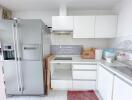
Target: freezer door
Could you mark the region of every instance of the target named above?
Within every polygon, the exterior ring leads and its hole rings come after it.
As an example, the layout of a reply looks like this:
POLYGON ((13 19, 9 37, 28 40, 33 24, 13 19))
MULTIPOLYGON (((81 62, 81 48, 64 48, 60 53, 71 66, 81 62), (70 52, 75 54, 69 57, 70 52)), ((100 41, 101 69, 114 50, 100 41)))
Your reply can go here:
POLYGON ((13 48, 12 49, 14 50, 14 54, 15 58, 14 60, 10 59, 12 60, 8 60, 8 59, 3 61, 3 65, 5 80, 6 90, 6 94, 13 95, 18 95, 22 93, 20 84, 20 80, 19 69, 17 63, 16 45, 15 40, 16 40, 15 37, 15 32, 14 27, 15 25, 13 20, 0 20, 0 38, 2 45, 2 51, 5 44, 11 44, 13 48))
POLYGON ((22 61, 22 66, 21 70, 22 68, 23 82, 23 94, 26 95, 44 95, 44 88, 43 75, 43 71, 42 62, 40 61, 22 61))
POLYGON ((4 61, 3 65, 4 73, 5 80, 6 90, 6 94, 9 95, 17 95, 22 94, 20 85, 18 84, 20 84, 19 81, 19 74, 18 76, 19 72, 18 74, 17 62, 12 60, 13 61, 4 61))
POLYGON ((22 49, 22 58, 23 60, 27 60, 34 61, 34 60, 39 61, 42 59, 42 56, 40 52, 41 52, 41 48, 39 44, 23 44, 22 49))

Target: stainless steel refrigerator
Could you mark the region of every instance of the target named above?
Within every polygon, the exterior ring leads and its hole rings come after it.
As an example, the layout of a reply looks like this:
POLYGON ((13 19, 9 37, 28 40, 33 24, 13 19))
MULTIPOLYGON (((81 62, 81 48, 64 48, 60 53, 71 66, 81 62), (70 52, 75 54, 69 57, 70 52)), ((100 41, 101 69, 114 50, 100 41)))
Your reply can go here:
MULTIPOLYGON (((3 64, 5 80, 6 90, 6 94, 9 95, 44 95, 44 72, 43 59, 46 54, 48 54, 48 50, 47 52, 42 52, 44 51, 43 44, 44 46, 43 39, 44 35, 48 34, 47 31, 48 28, 43 23, 41 20, 33 19, 35 20, 22 20, 18 19, 20 20, 1 20, 0 23, 0 39, 2 46, 3 64)), ((46 50, 48 48, 47 46, 46 50)))

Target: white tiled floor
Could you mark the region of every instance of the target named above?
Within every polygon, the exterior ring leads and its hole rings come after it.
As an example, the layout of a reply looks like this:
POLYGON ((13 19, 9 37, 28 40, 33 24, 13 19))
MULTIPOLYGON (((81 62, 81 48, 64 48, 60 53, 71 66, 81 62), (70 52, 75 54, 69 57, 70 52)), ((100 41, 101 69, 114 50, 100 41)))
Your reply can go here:
MULTIPOLYGON (((67 100, 67 91, 51 91, 49 95, 44 97, 36 96, 20 96, 8 97, 7 100, 67 100)), ((96 91, 97 96, 99 96, 97 92, 96 91)), ((103 100, 101 98, 98 100, 103 100)))
POLYGON ((49 95, 44 97, 34 96, 20 96, 8 97, 7 100, 67 100, 67 91, 51 91, 49 95))

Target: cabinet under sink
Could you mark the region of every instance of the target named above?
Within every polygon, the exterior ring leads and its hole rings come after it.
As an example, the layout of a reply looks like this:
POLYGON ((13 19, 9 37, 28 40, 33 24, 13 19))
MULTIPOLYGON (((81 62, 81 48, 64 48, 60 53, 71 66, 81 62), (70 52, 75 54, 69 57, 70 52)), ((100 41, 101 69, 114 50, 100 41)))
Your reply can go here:
POLYGON ((72 88, 72 71, 71 64, 62 64, 58 63, 56 64, 52 64, 51 69, 51 88, 55 90, 68 90, 72 88))

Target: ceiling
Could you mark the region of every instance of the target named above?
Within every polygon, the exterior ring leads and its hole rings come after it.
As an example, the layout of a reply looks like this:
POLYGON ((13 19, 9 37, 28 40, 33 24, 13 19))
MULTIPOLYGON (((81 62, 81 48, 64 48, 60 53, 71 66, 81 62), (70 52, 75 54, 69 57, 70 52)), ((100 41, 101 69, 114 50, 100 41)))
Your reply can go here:
POLYGON ((60 5, 63 4, 67 6, 68 8, 68 10, 87 10, 85 9, 92 10, 110 10, 120 1, 122 0, 0 0, 0 5, 4 6, 5 7, 14 11, 22 11, 37 10, 58 10, 60 5))

